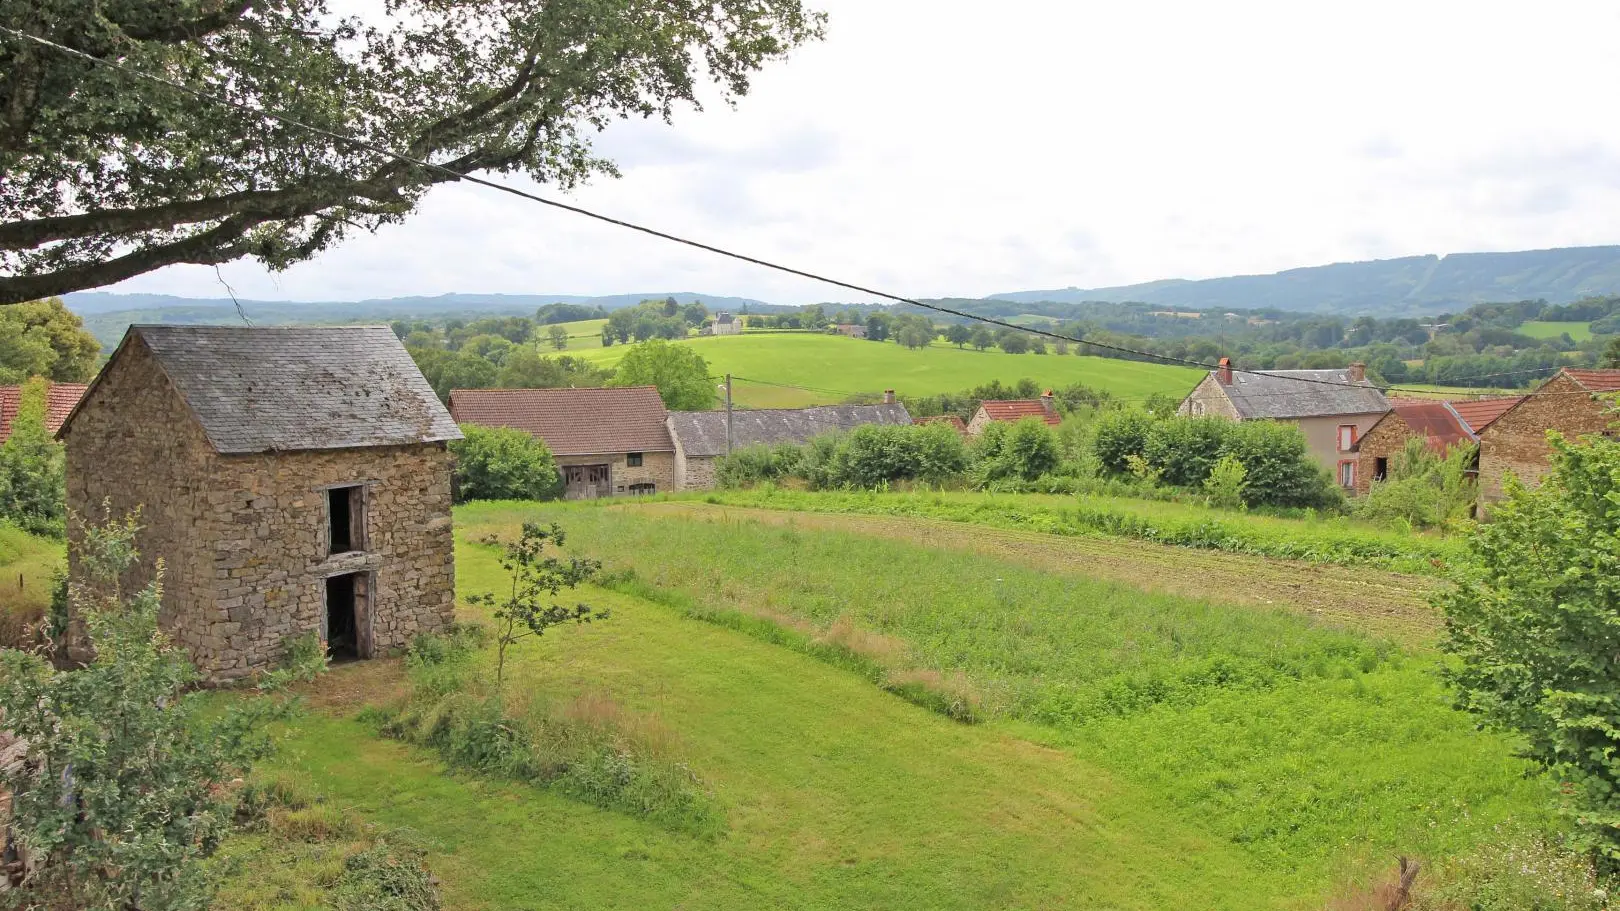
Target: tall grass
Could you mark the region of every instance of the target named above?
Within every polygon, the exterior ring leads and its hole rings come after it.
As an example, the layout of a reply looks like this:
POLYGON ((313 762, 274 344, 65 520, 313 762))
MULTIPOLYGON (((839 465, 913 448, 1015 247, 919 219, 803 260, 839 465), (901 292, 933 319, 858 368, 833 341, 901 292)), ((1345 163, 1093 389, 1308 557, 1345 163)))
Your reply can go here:
POLYGON ((1441 575, 1447 564, 1462 557, 1462 549, 1454 540, 1399 531, 1345 518, 1285 518, 1176 502, 1161 502, 1119 497, 947 492, 807 492, 767 486, 748 490, 713 492, 704 498, 711 503, 801 511, 925 517, 1003 528, 1072 536, 1105 535, 1139 539, 1165 544, 1324 563, 1374 566, 1402 572, 1441 575))

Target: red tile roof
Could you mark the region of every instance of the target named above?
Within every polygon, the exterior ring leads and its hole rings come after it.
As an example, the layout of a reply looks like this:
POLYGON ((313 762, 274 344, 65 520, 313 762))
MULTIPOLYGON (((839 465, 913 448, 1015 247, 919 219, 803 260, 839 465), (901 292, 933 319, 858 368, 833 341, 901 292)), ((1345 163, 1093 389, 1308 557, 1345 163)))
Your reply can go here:
POLYGON ((514 389, 452 390, 449 409, 455 422, 522 429, 542 439, 559 456, 673 451, 674 447, 666 422, 667 412, 655 386, 616 388, 514 389))
MULTIPOLYGON (((58 430, 84 394, 87 384, 55 383, 50 385, 47 394, 47 429, 53 434, 58 430)), ((0 388, 0 444, 8 438, 20 404, 21 386, 5 386, 0 388)))
POLYGON ((1571 378, 1588 390, 1595 393, 1604 393, 1620 391, 1620 370, 1612 369, 1592 369, 1564 368, 1563 373, 1571 378))
POLYGON ((961 418, 955 415, 936 415, 912 419, 913 423, 919 425, 923 424, 940 423, 946 424, 959 433, 966 434, 967 428, 961 418))
POLYGON ((1523 400, 1524 396, 1508 396, 1466 400, 1448 400, 1447 402, 1473 433, 1477 434, 1511 408, 1523 400))
POLYGON ((980 403, 990 421, 1015 422, 1027 417, 1039 418, 1049 425, 1055 426, 1061 423, 1061 418, 1054 410, 1050 410, 1041 400, 987 400, 980 403))
POLYGON ((1442 401, 1416 399, 1391 399, 1391 408, 1408 426, 1414 433, 1424 436, 1431 447, 1441 451, 1457 443, 1472 442, 1473 436, 1462 420, 1442 401))

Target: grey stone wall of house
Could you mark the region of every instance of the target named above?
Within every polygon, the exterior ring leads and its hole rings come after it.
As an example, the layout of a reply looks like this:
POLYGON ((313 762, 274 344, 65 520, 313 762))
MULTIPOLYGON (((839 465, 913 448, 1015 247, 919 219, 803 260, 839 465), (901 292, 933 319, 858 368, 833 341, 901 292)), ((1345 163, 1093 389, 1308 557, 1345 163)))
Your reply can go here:
POLYGON ((143 556, 131 582, 149 581, 159 558, 165 562, 161 624, 190 654, 207 681, 218 683, 239 679, 279 661, 286 638, 322 629, 327 577, 354 572, 371 573, 363 651, 380 655, 405 646, 416 633, 443 628, 454 616, 454 575, 449 454, 444 443, 231 455, 217 454, 137 336, 103 375, 66 432, 69 509, 84 516, 99 516, 104 499, 115 516, 140 507, 142 528, 136 540, 143 556), (327 487, 364 485, 362 550, 329 557, 327 487))
POLYGON ((1580 384, 1567 376, 1559 375, 1480 431, 1479 488, 1482 501, 1488 502, 1503 499, 1506 476, 1511 473, 1528 486, 1535 487, 1549 470, 1552 450, 1546 438, 1547 431, 1555 430, 1571 441, 1583 435, 1607 432, 1619 417, 1609 404, 1588 394, 1580 384))
POLYGON ((1178 411, 1182 416, 1214 416, 1237 420, 1242 418, 1214 375, 1209 375, 1204 378, 1180 404, 1178 411))

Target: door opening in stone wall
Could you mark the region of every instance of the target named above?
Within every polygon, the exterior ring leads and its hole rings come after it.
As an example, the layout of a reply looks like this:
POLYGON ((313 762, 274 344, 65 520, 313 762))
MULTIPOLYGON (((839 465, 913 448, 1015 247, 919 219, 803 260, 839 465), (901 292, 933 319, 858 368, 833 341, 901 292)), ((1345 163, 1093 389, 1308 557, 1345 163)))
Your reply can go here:
POLYGON ((365 550, 364 537, 365 522, 363 485, 330 488, 327 492, 329 524, 328 555, 365 550))
POLYGON ((370 657, 369 626, 369 601, 370 579, 368 573, 354 573, 329 577, 325 581, 325 609, 323 635, 329 657, 335 661, 351 660, 370 657))

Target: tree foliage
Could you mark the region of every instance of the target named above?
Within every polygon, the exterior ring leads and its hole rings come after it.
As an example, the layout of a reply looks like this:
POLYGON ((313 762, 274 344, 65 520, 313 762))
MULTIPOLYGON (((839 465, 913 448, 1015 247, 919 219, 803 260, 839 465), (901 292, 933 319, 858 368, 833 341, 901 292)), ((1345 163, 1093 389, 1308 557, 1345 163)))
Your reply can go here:
POLYGON ((450 443, 449 447, 456 460, 454 474, 456 503, 476 500, 541 500, 555 497, 559 493, 561 478, 554 456, 543 441, 522 430, 465 424, 461 428, 465 438, 450 443))
POLYGON ((487 593, 468 597, 469 603, 489 607, 496 622, 497 664, 496 686, 503 682, 505 658, 509 647, 527 637, 543 635, 551 627, 567 623, 584 623, 608 618, 608 611, 579 603, 568 607, 555 601, 564 589, 571 590, 593 578, 600 569, 600 562, 573 556, 565 560, 546 553, 547 547, 562 548, 566 539, 562 529, 554 524, 548 528, 526 521, 517 541, 503 543, 492 538, 485 542, 503 546, 500 564, 508 574, 510 586, 506 594, 487 593))
POLYGON ((86 382, 93 376, 101 348, 94 336, 84 329, 82 319, 67 309, 60 298, 48 298, 0 308, 0 384, 16 384, 31 376, 41 376, 59 382, 86 382))
POLYGON ((1030 416, 1012 424, 996 422, 989 425, 976 442, 979 475, 983 481, 1017 480, 1031 481, 1053 472, 1058 468, 1061 456, 1056 434, 1044 421, 1030 416))
POLYGON ((260 726, 275 710, 261 699, 214 705, 192 687, 197 675, 185 656, 159 630, 160 578, 138 592, 124 592, 118 579, 136 560, 134 516, 86 528, 75 554, 86 580, 69 588, 74 615, 83 625, 96 656, 86 668, 59 672, 38 654, 0 650, 0 712, 7 728, 29 744, 23 766, 0 774, 0 788, 13 792, 12 832, 40 867, 23 885, 17 907, 67 907, 113 911, 176 911, 208 908, 211 894, 198 862, 213 852, 228 829, 234 807, 225 785, 270 751, 260 726))
POLYGON ((1488 725, 1523 736, 1525 754, 1564 781, 1571 808, 1611 859, 1620 858, 1620 662, 1620 451, 1620 444, 1599 438, 1578 446, 1553 435, 1552 469, 1535 491, 1509 480, 1506 500, 1491 507, 1491 521, 1475 528, 1467 540, 1471 559, 1454 568, 1454 586, 1434 596, 1445 613, 1444 649, 1458 660, 1448 675, 1460 707, 1479 715, 1488 725))
POLYGON ((656 386, 667 409, 681 411, 698 411, 710 409, 716 400, 715 386, 711 383, 707 362, 689 346, 653 339, 632 346, 621 361, 609 385, 619 387, 646 385, 656 386))
POLYGON ((11 36, 0 36, 0 264, 0 304, 109 284, 175 263, 217 264, 250 255, 275 270, 306 260, 353 231, 404 220, 430 186, 476 172, 518 173, 566 189, 615 167, 592 151, 591 135, 621 117, 670 118, 679 106, 697 107, 702 84, 714 83, 725 102, 746 94, 755 71, 821 33, 822 17, 794 0, 720 0, 650 3, 633 0, 395 0, 373 21, 340 14, 328 0, 0 0, 0 23, 254 109, 269 111, 442 166, 450 173, 428 170, 367 149, 213 103, 11 36))
POLYGON ((0 448, 0 517, 36 534, 62 536, 66 516, 65 495, 65 457, 63 445, 55 440, 47 425, 47 404, 48 386, 43 380, 35 379, 22 387, 18 411, 13 421, 11 434, 0 448))

